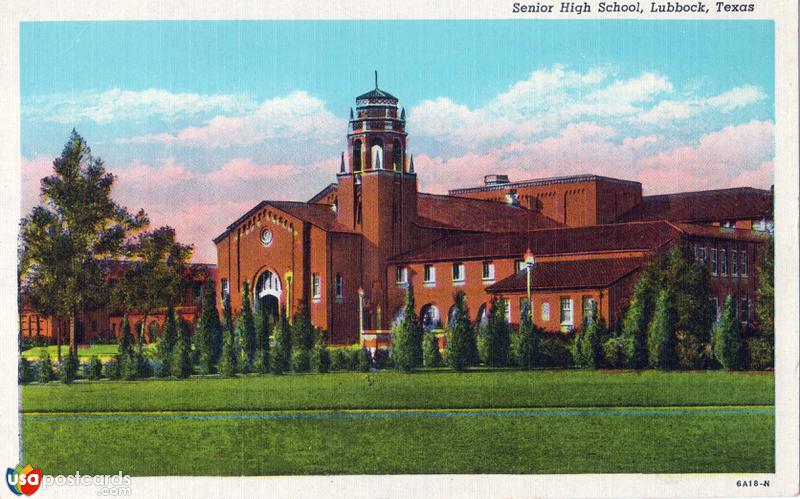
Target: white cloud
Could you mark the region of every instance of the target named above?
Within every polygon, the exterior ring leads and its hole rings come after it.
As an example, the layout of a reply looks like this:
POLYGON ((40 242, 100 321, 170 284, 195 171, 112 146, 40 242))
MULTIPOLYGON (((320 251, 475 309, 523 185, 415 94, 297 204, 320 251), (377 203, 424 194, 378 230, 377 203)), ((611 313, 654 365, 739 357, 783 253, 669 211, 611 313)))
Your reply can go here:
POLYGON ((745 86, 736 87, 728 91, 711 98, 707 101, 709 105, 719 108, 724 112, 728 112, 762 100, 766 97, 765 93, 757 87, 750 85, 743 85, 745 86))
POLYGON ((411 109, 409 115, 409 129, 423 140, 428 140, 445 148, 452 147, 467 148, 474 151, 518 141, 529 142, 546 134, 556 132, 568 124, 589 120, 615 126, 624 124, 648 127, 664 128, 709 112, 728 112, 758 102, 766 97, 763 91, 752 85, 739 86, 714 96, 697 95, 698 89, 687 90, 676 96, 675 86, 668 77, 657 72, 647 71, 626 79, 614 79, 609 68, 593 68, 583 72, 568 70, 563 66, 556 66, 531 72, 526 79, 516 82, 484 105, 472 108, 444 97, 422 101, 411 109))
POLYGON ((72 124, 90 121, 100 124, 106 124, 118 121, 142 121, 153 118, 170 121, 186 116, 193 116, 216 112, 241 112, 254 107, 253 101, 247 97, 231 95, 209 95, 194 93, 174 93, 167 90, 154 88, 139 91, 125 90, 114 88, 102 92, 90 91, 41 95, 25 99, 22 106, 22 117, 33 120, 72 124))
POLYGON ((115 142, 122 144, 162 143, 179 144, 209 148, 224 148, 232 146, 246 146, 273 141, 279 141, 292 143, 309 142, 328 145, 334 144, 340 140, 344 130, 345 121, 337 119, 326 107, 322 100, 303 91, 295 91, 286 96, 281 96, 265 101, 250 112, 239 116, 218 115, 207 121, 204 125, 187 127, 173 134, 167 133, 152 134, 119 139, 115 142))

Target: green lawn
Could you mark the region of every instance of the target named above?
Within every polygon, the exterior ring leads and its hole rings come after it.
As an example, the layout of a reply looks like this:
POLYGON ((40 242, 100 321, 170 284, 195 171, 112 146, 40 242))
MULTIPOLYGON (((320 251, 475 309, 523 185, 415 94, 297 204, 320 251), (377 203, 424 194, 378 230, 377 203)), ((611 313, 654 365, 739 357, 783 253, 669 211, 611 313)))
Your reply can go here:
POLYGON ((548 371, 509 371, 453 373, 444 371, 407 374, 390 371, 374 373, 342 373, 275 376, 246 376, 233 379, 207 378, 159 381, 151 380, 127 382, 116 381, 80 382, 67 386, 59 384, 27 385, 22 388, 22 406, 25 411, 144 411, 167 410, 251 410, 302 409, 554 407, 635 406, 770 405, 774 404, 774 379, 771 373, 688 372, 548 371))
POLYGON ((427 372, 408 375, 394 372, 245 377, 235 379, 197 378, 181 381, 102 382, 22 386, 24 460, 40 466, 47 474, 113 474, 121 470, 132 475, 240 475, 429 473, 617 473, 770 472, 774 470, 774 384, 772 374, 556 371, 463 373, 427 372))
POLYGON ((609 473, 770 472, 774 470, 773 416, 765 414, 685 415, 590 415, 534 417, 451 416, 447 417, 388 417, 364 419, 280 420, 206 420, 38 421, 34 418, 23 419, 24 461, 35 463, 49 474, 69 474, 78 470, 84 474, 114 474, 121 470, 132 475, 235 475, 451 473, 609 473))
MULTIPOLYGON (((117 354, 118 350, 118 345, 114 344, 106 345, 92 345, 85 347, 79 347, 78 352, 78 356, 84 360, 96 355, 102 360, 106 360, 117 354)), ((50 356, 51 360, 55 361, 57 357, 57 345, 53 345, 46 347, 33 347, 22 352, 22 355, 29 360, 39 360, 42 350, 46 349, 50 356)), ((68 345, 62 345, 62 355, 66 356, 68 352, 68 345)))

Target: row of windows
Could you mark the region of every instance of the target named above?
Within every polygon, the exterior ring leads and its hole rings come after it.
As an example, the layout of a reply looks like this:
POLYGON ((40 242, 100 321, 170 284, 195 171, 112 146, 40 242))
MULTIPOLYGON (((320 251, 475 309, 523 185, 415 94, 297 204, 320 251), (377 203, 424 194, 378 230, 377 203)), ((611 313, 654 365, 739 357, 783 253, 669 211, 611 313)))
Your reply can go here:
MULTIPOLYGON (((455 283, 461 283, 465 281, 466 277, 466 272, 464 262, 456 262, 451 265, 451 280, 455 283)), ((436 267, 432 264, 425 264, 423 268, 423 280, 424 284, 430 285, 436 283, 436 267)), ((495 279, 495 264, 491 261, 484 261, 482 264, 482 280, 487 281, 491 281, 495 279)), ((395 271, 396 281, 397 284, 408 284, 408 268, 404 266, 397 266, 395 271)))
MULTIPOLYGON (((559 323, 561 330, 568 331, 574 329, 574 302, 572 297, 559 297, 559 323)), ((420 318, 423 326, 426 330, 442 328, 438 306, 430 304, 421 307, 420 318)), ((535 310, 531 317, 535 322, 546 323, 551 322, 551 302, 544 301, 539 306, 538 315, 535 310)), ((595 301, 592 297, 584 296, 582 300, 583 319, 590 323, 594 321, 596 312, 595 301)), ((512 317, 510 299, 498 300, 498 306, 504 309, 507 320, 512 321, 520 317, 512 317)), ((479 308, 477 320, 481 326, 487 325, 489 310, 485 304, 479 308)), ((522 297, 519 302, 520 315, 527 312, 529 305, 527 298, 522 297)), ((455 306, 452 306, 448 314, 448 324, 452 324, 455 318, 455 306)), ((403 311, 402 307, 395 318, 398 322, 402 320, 403 311)))
POLYGON ((718 275, 727 276, 730 270, 730 275, 735 276, 739 275, 745 277, 748 275, 748 265, 747 252, 743 250, 739 251, 733 249, 729 252, 727 248, 710 248, 710 251, 705 246, 695 246, 695 258, 702 263, 706 264, 710 252, 710 269, 712 275, 718 275))
MULTIPOLYGON (((321 279, 319 273, 312 273, 311 281, 312 289, 312 299, 315 301, 321 301, 321 279)), ((344 298, 344 280, 341 273, 337 273, 335 277, 335 296, 338 301, 344 298)))
MULTIPOLYGON (((734 300, 735 312, 735 316, 738 317, 742 324, 748 324, 750 321, 750 315, 752 307, 752 301, 748 295, 745 295, 737 300, 734 300)), ((718 297, 714 297, 714 301, 717 320, 719 320, 722 314, 724 304, 718 297)))

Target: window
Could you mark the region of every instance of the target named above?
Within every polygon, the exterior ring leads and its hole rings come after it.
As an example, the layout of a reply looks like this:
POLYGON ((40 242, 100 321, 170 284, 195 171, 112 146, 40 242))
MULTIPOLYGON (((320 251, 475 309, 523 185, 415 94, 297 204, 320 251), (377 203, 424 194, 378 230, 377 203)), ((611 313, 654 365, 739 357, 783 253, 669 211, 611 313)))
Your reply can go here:
POLYGON ((572 329, 573 323, 573 300, 570 298, 560 298, 560 323, 563 329, 572 329))
POLYGON ((227 298, 226 297, 230 296, 230 285, 228 279, 223 278, 222 280, 221 278, 221 297, 223 301, 227 298))
MULTIPOLYGON (((399 140, 394 140, 392 147, 392 165, 394 171, 401 171, 402 167, 402 146, 399 140)), ((387 122, 391 125, 393 123, 387 122)), ((387 110, 388 113, 388 107, 387 110)))
POLYGON ((546 322, 550 320, 550 306, 549 302, 543 302, 541 306, 541 318, 543 322, 546 322))
POLYGON ((489 261, 484 261, 482 264, 482 280, 493 280, 495 276, 495 268, 493 262, 489 261))
POLYGON ((732 250, 731 255, 731 274, 734 276, 738 275, 738 254, 737 250, 732 250))
POLYGON ((749 321, 749 313, 750 305, 748 297, 745 295, 741 300, 741 308, 740 306, 741 314, 741 322, 746 325, 749 321))
POLYGON ((396 284, 406 284, 408 281, 408 271, 406 267, 402 266, 396 266, 396 284))
POLYGON ((361 159, 362 153, 362 144, 360 140, 355 140, 353 147, 352 159, 353 167, 353 171, 357 172, 362 170, 362 163, 361 159))
POLYGON ((515 260, 515 266, 516 272, 520 272, 526 269, 526 265, 524 261, 525 260, 515 260))
POLYGON ((344 294, 343 289, 343 276, 339 273, 337 273, 335 279, 335 294, 337 299, 342 299, 344 294))
POLYGON ((698 247, 697 250, 696 256, 697 260, 703 264, 705 264, 707 258, 707 254, 706 247, 698 247))
POLYGON ((740 251, 740 274, 743 276, 747 276, 747 255, 746 251, 740 251))
POLYGON ((320 277, 318 273, 312 273, 312 298, 315 300, 320 300, 321 296, 320 277))
POLYGON ((497 305, 501 306, 504 312, 504 318, 506 322, 510 322, 511 318, 511 301, 508 299, 502 299, 497 305))
POLYGON ((424 282, 428 284, 433 284, 436 280, 436 274, 434 265, 430 264, 426 264, 424 267, 424 282))
POLYGON ((519 299, 520 311, 520 321, 522 321, 522 318, 527 314, 531 313, 531 310, 530 303, 527 298, 528 297, 523 297, 519 299))
POLYGON ((720 268, 721 272, 720 271, 721 275, 727 275, 728 271, 728 264, 727 249, 720 249, 720 260, 721 264, 720 268))
POLYGON ((718 251, 716 248, 712 248, 711 251, 711 273, 715 276, 718 272, 718 251))
POLYGON ((465 279, 465 269, 463 263, 453 263, 452 268, 452 280, 455 282, 463 282, 465 279))
POLYGON ((586 325, 589 325, 593 323, 595 319, 594 299, 591 297, 582 297, 582 306, 583 320, 586 325))

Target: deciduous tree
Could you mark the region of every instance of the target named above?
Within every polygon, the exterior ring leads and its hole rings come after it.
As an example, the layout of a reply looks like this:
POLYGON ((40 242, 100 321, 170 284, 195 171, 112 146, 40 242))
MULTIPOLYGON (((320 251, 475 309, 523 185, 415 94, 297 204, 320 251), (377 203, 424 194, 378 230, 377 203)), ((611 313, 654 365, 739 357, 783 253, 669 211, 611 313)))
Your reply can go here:
POLYGON ((172 306, 178 302, 184 280, 184 271, 192 254, 192 246, 177 242, 175 230, 171 227, 165 226, 153 230, 140 233, 124 244, 123 253, 127 259, 123 272, 113 289, 114 302, 127 312, 136 310, 142 314, 141 330, 136 332, 140 345, 143 338, 148 344, 151 340, 147 331, 148 319, 155 310, 172 306))
POLYGON ((148 219, 142 210, 134 216, 111 198, 114 176, 106 170, 102 160, 93 156, 85 140, 74 129, 61 154, 53 163, 53 174, 41 180, 41 203, 21 220, 19 262, 21 294, 40 312, 55 317, 63 317, 69 319, 69 337, 70 349, 77 354, 76 329, 76 318, 79 314, 107 303, 107 289, 108 261, 118 256, 125 240, 132 232, 147 225, 148 219))

